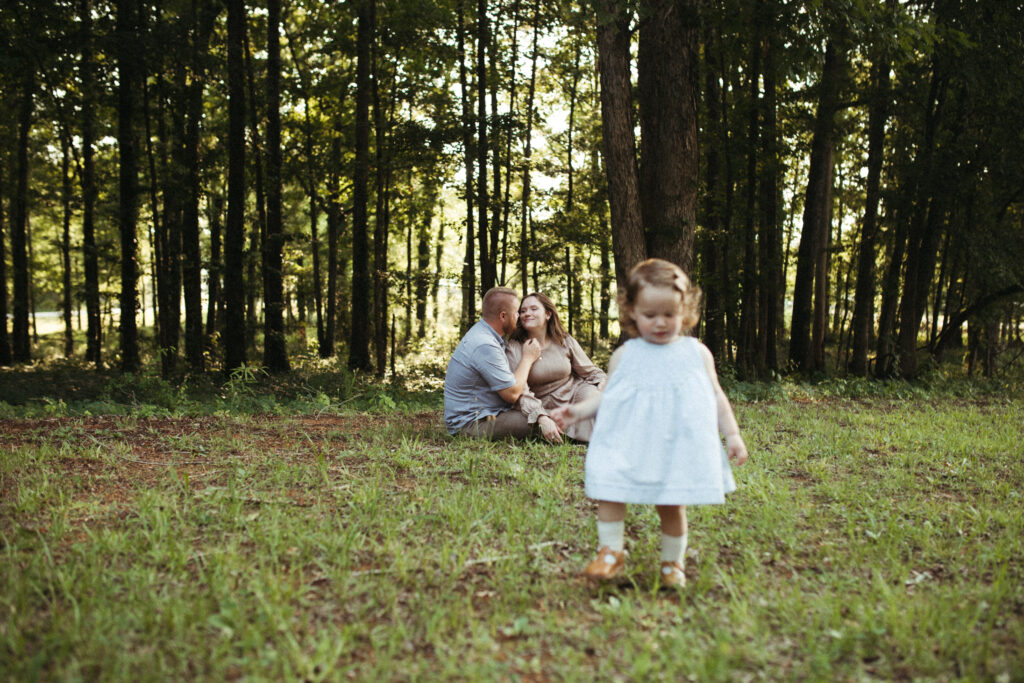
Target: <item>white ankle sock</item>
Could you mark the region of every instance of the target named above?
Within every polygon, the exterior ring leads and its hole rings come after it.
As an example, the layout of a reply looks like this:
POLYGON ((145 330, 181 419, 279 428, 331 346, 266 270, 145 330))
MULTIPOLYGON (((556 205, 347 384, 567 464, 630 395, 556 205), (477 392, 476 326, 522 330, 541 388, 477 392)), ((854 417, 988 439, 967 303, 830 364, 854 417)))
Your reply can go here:
POLYGON ((680 536, 670 536, 662 533, 661 538, 662 547, 661 558, 662 562, 677 562, 683 565, 687 543, 687 533, 680 536))
POLYGON ((622 551, 624 548, 624 521, 610 522, 604 522, 597 520, 598 540, 598 548, 606 546, 615 551, 622 551))

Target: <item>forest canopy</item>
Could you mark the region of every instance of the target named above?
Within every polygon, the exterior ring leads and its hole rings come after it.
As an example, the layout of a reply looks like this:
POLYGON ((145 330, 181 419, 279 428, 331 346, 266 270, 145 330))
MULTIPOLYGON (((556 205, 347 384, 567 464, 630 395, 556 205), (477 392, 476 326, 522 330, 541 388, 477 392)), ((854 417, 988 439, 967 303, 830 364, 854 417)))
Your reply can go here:
POLYGON ((0 126, 0 365, 26 364, 40 357, 43 314, 57 310, 63 355, 132 372, 153 361, 167 378, 256 364, 285 373, 297 348, 344 360, 350 368, 385 375, 398 358, 452 341, 477 317, 480 294, 494 284, 547 293, 564 309, 570 332, 591 348, 617 340, 615 289, 629 267, 650 255, 667 258, 687 269, 705 293, 699 336, 738 376, 756 380, 788 372, 912 377, 938 361, 989 375, 1013 365, 1020 354, 1024 277, 1024 6, 1002 1, 597 0, 586 2, 523 0, 361 0, 333 4, 300 0, 12 0, 0 11, 0 99, 7 114, 0 126))

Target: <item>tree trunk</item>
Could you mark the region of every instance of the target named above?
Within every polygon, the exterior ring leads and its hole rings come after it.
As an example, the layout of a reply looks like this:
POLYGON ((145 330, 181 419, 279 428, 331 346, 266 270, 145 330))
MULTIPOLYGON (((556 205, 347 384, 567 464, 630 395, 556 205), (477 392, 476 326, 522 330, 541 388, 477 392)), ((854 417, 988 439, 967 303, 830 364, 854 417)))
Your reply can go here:
POLYGON ((330 158, 329 191, 327 210, 327 223, 328 257, 326 321, 323 341, 319 348, 320 358, 334 357, 337 319, 338 276, 339 264, 338 253, 341 236, 340 232, 342 211, 340 198, 341 156, 341 138, 335 121, 335 129, 332 134, 330 158))
POLYGON ((64 325, 64 358, 72 358, 74 349, 72 319, 72 309, 73 303, 71 269, 71 238, 72 196, 73 176, 71 170, 71 146, 70 131, 63 124, 60 131, 61 149, 61 188, 62 211, 63 216, 60 249, 62 268, 62 306, 64 325))
POLYGON ((371 43, 374 33, 375 0, 360 0, 358 4, 355 130, 355 161, 353 181, 353 274, 351 304, 351 333, 348 364, 349 369, 366 371, 371 369, 369 345, 371 286, 367 237, 368 233, 369 137, 370 128, 369 111, 371 92, 370 73, 371 43))
POLYGON ((212 341, 217 333, 221 329, 222 295, 222 269, 221 252, 223 200, 218 188, 218 192, 212 192, 208 195, 209 209, 208 219, 210 234, 210 255, 208 267, 208 282, 207 286, 208 300, 205 344, 207 348, 212 347, 212 341))
POLYGON ((781 161, 779 157, 779 138, 777 120, 776 32, 773 24, 764 37, 763 81, 764 85, 761 170, 759 176, 759 210, 760 220, 759 253, 758 348, 756 357, 759 371, 778 369, 777 346, 784 281, 781 277, 782 267, 782 233, 779 223, 781 161))
POLYGON ((227 64, 229 99, 228 104, 229 123, 228 140, 228 209, 224 242, 225 267, 224 288, 225 292, 224 323, 224 366, 227 373, 246 363, 246 335, 244 261, 246 180, 245 175, 245 124, 246 114, 245 91, 245 68, 243 52, 246 12, 244 0, 226 0, 228 9, 227 34, 227 64))
POLYGON ((705 98, 707 109, 705 125, 705 141, 702 146, 706 151, 705 225, 699 239, 701 255, 701 284, 704 292, 703 341, 714 357, 724 359, 725 337, 723 301, 723 292, 720 287, 721 247, 723 239, 721 169, 720 150, 725 148, 722 138, 724 132, 721 121, 721 110, 719 81, 722 75, 714 67, 710 54, 713 48, 717 49, 720 38, 716 28, 710 27, 705 38, 705 98))
POLYGON ((860 376, 866 376, 869 370, 867 357, 874 318, 876 248, 879 233, 878 208, 880 197, 880 183, 884 149, 885 127, 889 112, 889 97, 890 81, 888 60, 878 57, 872 69, 872 96, 869 106, 867 171, 865 205, 857 267, 857 278, 854 297, 854 311, 851 326, 851 357, 848 372, 860 376))
POLYGON ((630 18, 616 0, 599 0, 597 9, 598 21, 597 35, 601 90, 602 127, 611 219, 612 245, 615 261, 615 272, 619 291, 623 291, 629 270, 647 256, 642 220, 634 134, 632 98, 630 78, 630 18))
POLYGON ((695 79, 698 48, 698 5, 696 1, 640 0, 641 21, 638 61, 638 88, 641 129, 640 193, 647 254, 674 262, 689 274, 692 270, 697 191, 698 152, 697 141, 697 114, 698 88, 695 79))
POLYGON ((512 150, 515 127, 512 122, 516 119, 517 72, 518 55, 518 37, 520 22, 520 0, 513 0, 513 17, 509 88, 509 98, 508 123, 505 130, 504 163, 504 174, 505 182, 501 206, 503 214, 501 222, 502 244, 502 263, 500 277, 502 283, 507 283, 506 273, 508 236, 511 204, 510 200, 512 172, 512 150))
POLYGON ((827 272, 825 264, 831 205, 833 169, 833 143, 835 132, 835 115, 839 107, 839 88, 845 64, 845 56, 834 40, 826 46, 823 72, 819 87, 819 99, 812 141, 809 175, 805 198, 803 225, 798 253, 789 359, 801 372, 824 371, 824 303, 827 272))
POLYGON ((12 340, 13 362, 18 363, 31 362, 31 352, 29 330, 29 282, 27 242, 29 161, 29 134, 31 127, 36 86, 34 73, 30 72, 25 75, 21 85, 21 100, 18 112, 17 166, 16 185, 12 215, 11 249, 13 288, 13 315, 12 340))
POLYGON ((267 47, 267 226, 263 254, 264 332, 264 364, 271 373, 282 373, 290 370, 286 346, 283 315, 284 307, 283 274, 282 179, 281 173, 282 165, 280 105, 281 58, 280 51, 280 0, 268 0, 267 47))
POLYGON ((101 363, 101 342, 102 330, 100 318, 98 260, 94 221, 96 197, 94 151, 95 83, 92 42, 92 0, 80 0, 80 19, 82 27, 82 57, 80 67, 80 76, 82 92, 82 157, 83 161, 81 181, 82 195, 82 213, 84 292, 87 313, 86 360, 93 363, 98 367, 101 363))
POLYGON ((7 322, 8 312, 8 299, 5 246, 4 209, 4 165, 0 163, 0 366, 9 366, 12 362, 12 356, 7 322))
POLYGON ((746 379, 755 379, 761 370, 757 351, 758 321, 758 243, 756 229, 756 204, 757 196, 760 108, 761 48, 762 41, 759 11, 753 18, 753 35, 748 73, 748 94, 747 167, 745 192, 746 198, 746 209, 744 219, 742 276, 739 337, 737 341, 737 363, 740 376, 746 379))
POLYGON ((487 176, 488 137, 486 100, 487 90, 487 80, 486 55, 490 45, 489 26, 487 18, 487 0, 477 0, 477 29, 476 64, 477 88, 477 142, 476 146, 477 164, 477 189, 478 232, 481 287, 483 293, 495 285, 496 275, 494 266, 496 249, 489 243, 488 216, 489 202, 487 176))
POLYGON ((463 0, 457 2, 457 31, 462 128, 465 177, 466 226, 465 245, 461 283, 462 287, 462 313, 460 323, 460 334, 465 332, 473 324, 476 317, 476 300, 475 257, 474 243, 476 236, 474 228, 473 191, 473 163, 474 155, 471 98, 468 82, 468 68, 466 62, 466 33, 463 0))
POLYGON ((135 125, 141 76, 140 69, 137 0, 119 0, 117 6, 116 30, 118 51, 118 143, 120 160, 119 182, 120 194, 119 223, 121 246, 120 344, 122 372, 129 373, 139 370, 141 363, 139 354, 136 315, 138 307, 137 294, 138 269, 137 252, 137 226, 139 202, 137 144, 135 125))
POLYGON ((245 255, 246 285, 246 343, 249 348, 254 348, 258 317, 256 302, 257 283, 256 266, 258 260, 262 263, 262 256, 266 241, 267 223, 267 208, 263 162, 264 149, 259 131, 259 118, 257 110, 257 96, 253 63, 248 34, 247 20, 243 24, 244 59, 245 73, 249 93, 248 100, 250 138, 253 149, 253 179, 257 217, 256 224, 251 227, 248 251, 245 255))
POLYGON ((529 239, 531 214, 530 209, 532 165, 532 129, 533 131, 537 67, 539 55, 538 45, 539 25, 539 1, 535 1, 533 9, 533 32, 531 52, 531 67, 526 106, 526 122, 524 136, 524 149, 522 187, 522 201, 520 221, 520 265, 522 293, 524 297, 529 293, 528 270, 531 252, 531 244, 529 239))
POLYGON ((201 175, 199 151, 205 77, 204 59, 219 4, 204 0, 200 6, 197 0, 193 0, 191 10, 194 27, 192 31, 191 62, 192 77, 188 86, 184 157, 186 164, 186 187, 182 229, 182 277, 185 306, 185 356, 192 370, 199 373, 203 370, 204 360, 201 272, 202 267, 199 218, 201 194, 201 175))

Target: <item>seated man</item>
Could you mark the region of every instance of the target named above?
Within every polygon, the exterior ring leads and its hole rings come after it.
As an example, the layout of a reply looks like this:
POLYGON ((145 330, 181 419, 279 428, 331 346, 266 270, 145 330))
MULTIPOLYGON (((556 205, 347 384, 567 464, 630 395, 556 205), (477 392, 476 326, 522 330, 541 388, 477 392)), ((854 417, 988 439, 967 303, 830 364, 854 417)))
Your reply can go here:
POLYGON ((538 342, 532 339, 523 344, 522 359, 514 372, 509 366, 505 353, 505 337, 515 328, 518 317, 519 300, 515 291, 505 287, 496 287, 487 291, 482 302, 482 318, 462 338, 448 365, 444 388, 444 421, 449 433, 494 439, 506 437, 527 438, 533 429, 522 412, 511 407, 525 390, 530 369, 542 352, 538 342))

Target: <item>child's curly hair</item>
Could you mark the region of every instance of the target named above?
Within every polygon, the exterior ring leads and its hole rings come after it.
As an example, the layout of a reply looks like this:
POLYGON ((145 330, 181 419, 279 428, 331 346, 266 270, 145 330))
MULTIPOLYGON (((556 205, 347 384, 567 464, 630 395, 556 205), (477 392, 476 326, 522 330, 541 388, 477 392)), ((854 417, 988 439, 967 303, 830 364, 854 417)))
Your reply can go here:
POLYGON ((627 277, 625 290, 619 294, 620 326, 629 337, 639 337, 639 332, 631 315, 638 294, 645 286, 671 288, 681 292, 682 333, 686 334, 696 327, 700 317, 701 300, 702 294, 700 288, 692 284, 687 275, 676 265, 663 259, 651 258, 643 261, 632 268, 627 277))

